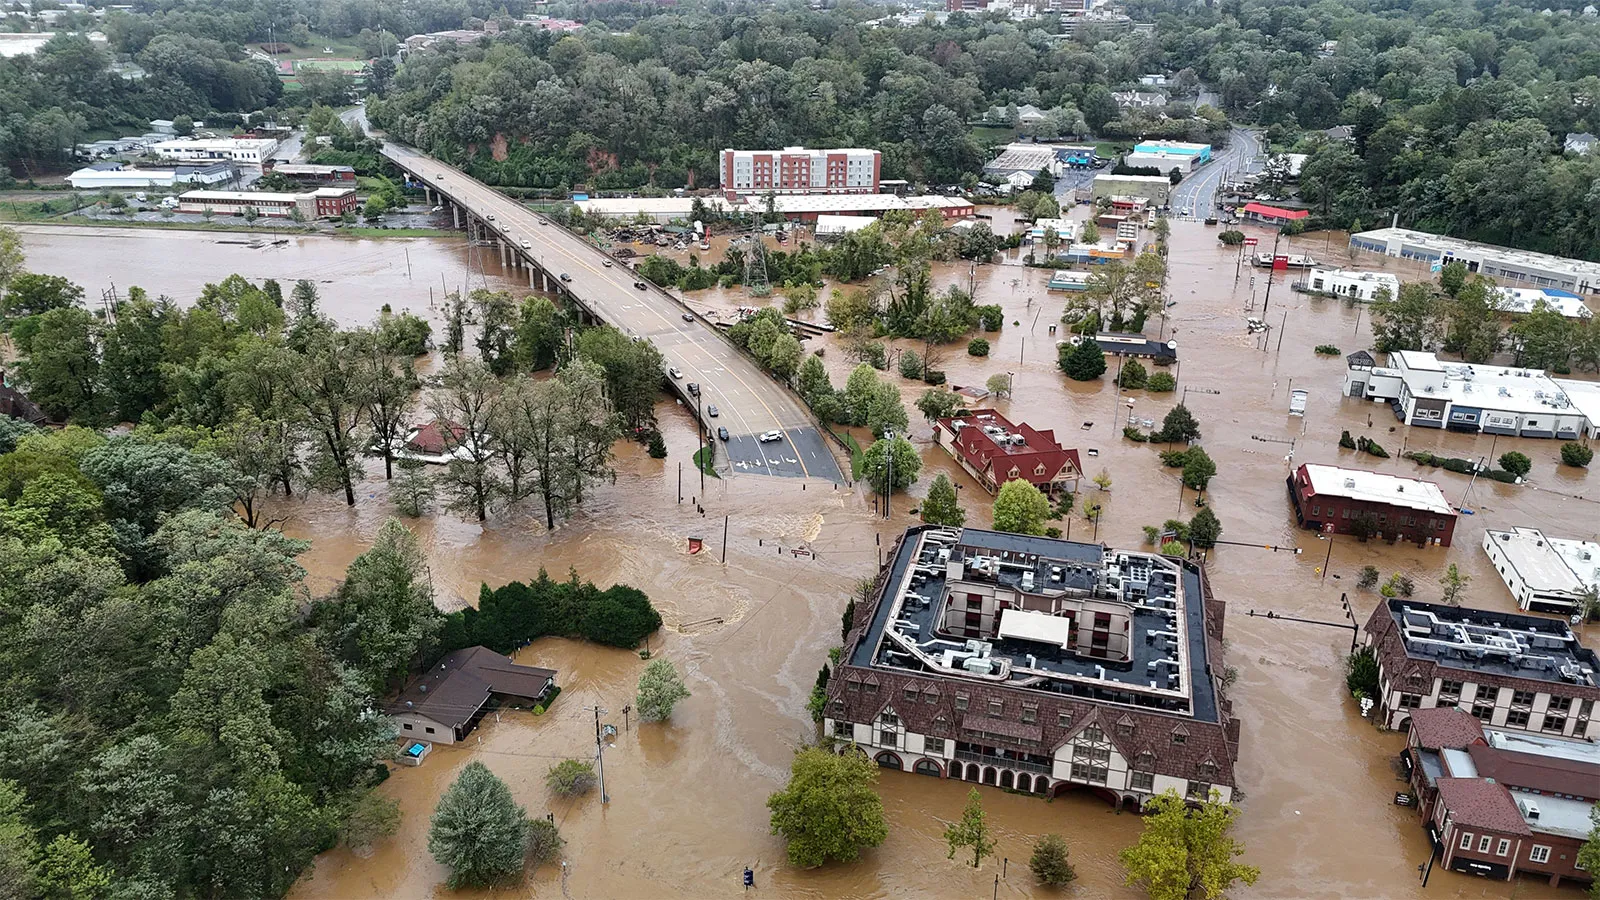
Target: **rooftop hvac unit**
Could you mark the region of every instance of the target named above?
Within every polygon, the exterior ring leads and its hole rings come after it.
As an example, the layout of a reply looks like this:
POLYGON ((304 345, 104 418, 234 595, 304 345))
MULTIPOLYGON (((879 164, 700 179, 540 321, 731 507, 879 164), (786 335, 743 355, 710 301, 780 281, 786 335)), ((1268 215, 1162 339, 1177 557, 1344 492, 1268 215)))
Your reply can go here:
POLYGON ((1356 485, 1355 479, 1352 477, 1344 479, 1344 487, 1347 489, 1354 489, 1356 485))

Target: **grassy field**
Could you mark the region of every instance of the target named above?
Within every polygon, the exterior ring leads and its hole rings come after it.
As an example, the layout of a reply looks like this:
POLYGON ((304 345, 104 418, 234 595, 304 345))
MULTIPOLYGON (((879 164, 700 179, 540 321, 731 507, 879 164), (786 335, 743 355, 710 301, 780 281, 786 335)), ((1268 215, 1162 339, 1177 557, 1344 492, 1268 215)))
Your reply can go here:
POLYGON ((860 480, 864 467, 864 452, 856 438, 846 431, 842 436, 849 449, 852 474, 852 480, 860 480))
POLYGON ((715 468, 714 451, 709 447, 697 449, 693 455, 693 463, 708 476, 716 478, 721 478, 715 468))

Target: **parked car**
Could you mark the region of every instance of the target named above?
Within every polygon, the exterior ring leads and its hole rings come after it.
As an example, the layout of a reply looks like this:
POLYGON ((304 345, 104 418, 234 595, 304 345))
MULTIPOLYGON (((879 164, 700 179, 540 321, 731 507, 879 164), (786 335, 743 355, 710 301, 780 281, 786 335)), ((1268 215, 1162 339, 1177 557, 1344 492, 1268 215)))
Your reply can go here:
POLYGON ((706 407, 706 412, 708 416, 714 418, 719 416, 719 411, 716 405, 713 404, 706 407))
POLYGON ((567 273, 561 273, 559 277, 564 282, 569 282, 572 280, 570 275, 567 273))
POLYGON ((667 371, 670 378, 677 380, 682 378, 682 372, 676 367, 670 367, 667 371))
POLYGON ((639 290, 647 290, 647 284, 643 281, 634 281, 634 287, 639 290))
POLYGON ((772 430, 763 433, 759 436, 758 440, 763 443, 770 442, 775 442, 783 440, 784 434, 780 431, 772 430))
POLYGON ((730 441, 730 435, 729 430, 725 427, 719 426, 717 432, 719 439, 725 442, 730 441))
POLYGON ((695 382, 689 382, 686 386, 688 393, 692 396, 698 397, 701 393, 700 385, 695 382))

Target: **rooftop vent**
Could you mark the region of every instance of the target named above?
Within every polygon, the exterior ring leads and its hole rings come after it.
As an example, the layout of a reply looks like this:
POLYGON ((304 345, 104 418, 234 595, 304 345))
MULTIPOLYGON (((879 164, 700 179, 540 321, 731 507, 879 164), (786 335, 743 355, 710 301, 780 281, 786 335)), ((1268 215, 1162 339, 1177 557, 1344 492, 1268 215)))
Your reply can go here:
POLYGON ((1355 479, 1352 477, 1347 477, 1344 481, 1344 487, 1347 489, 1354 489, 1356 485, 1355 479))

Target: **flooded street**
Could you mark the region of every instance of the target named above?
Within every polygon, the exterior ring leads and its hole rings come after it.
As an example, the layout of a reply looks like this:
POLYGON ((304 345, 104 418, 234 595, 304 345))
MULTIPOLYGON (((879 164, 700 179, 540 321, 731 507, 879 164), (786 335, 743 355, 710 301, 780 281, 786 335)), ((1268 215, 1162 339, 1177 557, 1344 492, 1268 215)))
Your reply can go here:
MULTIPOLYGON (((664 399, 658 410, 670 456, 653 461, 635 444, 618 445, 617 483, 601 487, 575 518, 549 533, 535 508, 500 512, 483 527, 444 513, 414 521, 441 607, 475 603, 479 584, 576 572, 600 585, 626 581, 646 591, 667 622, 650 649, 678 664, 692 693, 667 724, 631 725, 605 754, 608 807, 593 794, 552 804, 542 777, 558 759, 593 755, 594 704, 618 727, 644 661, 630 652, 547 638, 521 651, 518 661, 557 669, 564 693, 545 716, 508 712, 456 747, 436 747, 420 768, 399 767, 380 789, 401 801, 401 831, 363 859, 341 848, 322 855, 291 895, 302 898, 446 897, 445 874, 426 851, 428 817, 439 796, 465 763, 479 759, 503 779, 532 816, 554 815, 567 842, 568 870, 546 865, 507 897, 738 897, 747 864, 766 896, 830 898, 1041 896, 1025 864, 1033 839, 1049 831, 1065 836, 1079 880, 1061 896, 1132 897, 1115 854, 1136 839, 1141 822, 1082 792, 1048 802, 987 788, 981 795, 1001 843, 978 871, 946 857, 942 828, 959 814, 968 785, 894 771, 881 774, 889 840, 856 863, 800 872, 784 863, 782 842, 768 833, 765 798, 785 781, 790 753, 815 735, 804 703, 828 648, 839 643, 840 613, 854 579, 875 573, 880 555, 911 521, 912 499, 896 497, 893 520, 876 519, 870 497, 826 483, 735 474, 701 483, 691 464, 678 476, 697 444, 692 420, 664 399), (689 537, 704 538, 706 551, 688 555, 689 537)), ((1580 888, 1551 889, 1541 880, 1487 881, 1436 868, 1425 891, 1417 877, 1429 851, 1415 811, 1392 806, 1402 735, 1381 733, 1361 718, 1342 685, 1350 631, 1247 617, 1251 608, 1339 623, 1344 592, 1363 622, 1379 595, 1354 589, 1362 565, 1411 574, 1419 601, 1438 600, 1438 578, 1449 561, 1470 577, 1466 605, 1510 610, 1514 603, 1480 548, 1484 528, 1534 524, 1557 536, 1594 540, 1600 530, 1597 476, 1557 464, 1560 442, 1401 429, 1387 407, 1340 398, 1344 356, 1316 357, 1312 347, 1330 342, 1347 353, 1370 345, 1369 310, 1273 286, 1266 321, 1284 327, 1263 340, 1246 332, 1244 317, 1261 314, 1267 273, 1245 267, 1235 285, 1236 254, 1199 223, 1173 222, 1168 336, 1178 341, 1179 379, 1219 470, 1207 494, 1229 541, 1302 548, 1301 555, 1245 546, 1219 546, 1209 558, 1211 586, 1228 605, 1226 663, 1239 671, 1230 693, 1244 728, 1237 774, 1242 812, 1236 833, 1262 878, 1232 897, 1581 897, 1580 888), (1339 464, 1437 480, 1452 503, 1462 506, 1468 478, 1400 459, 1402 447, 1475 457, 1515 449, 1534 459, 1528 486, 1477 481, 1450 549, 1335 540, 1327 577, 1318 575, 1330 545, 1296 528, 1284 486, 1290 439, 1295 461, 1339 464), (1342 429, 1377 440, 1393 457, 1382 461, 1336 447, 1342 429), (1289 381, 1311 392, 1305 419, 1287 415, 1289 381)), ((291 238, 281 247, 218 243, 219 233, 22 228, 30 268, 78 281, 92 300, 112 282, 191 302, 200 285, 236 271, 248 278, 317 279, 327 312, 346 325, 371 321, 383 304, 426 314, 430 292, 467 283, 509 287, 496 254, 473 254, 463 240, 291 238)), ((1174 470, 1160 467, 1157 448, 1122 438, 1128 397, 1138 418, 1159 421, 1180 395, 1119 392, 1112 380, 1071 383, 1056 368, 1055 325, 1066 296, 1044 292, 1050 272, 1009 263, 977 269, 977 303, 1001 303, 1007 318, 986 359, 967 356, 964 341, 944 348, 939 363, 955 386, 1015 372, 1015 396, 993 405, 1081 450, 1087 477, 1105 468, 1112 477, 1097 538, 1112 545, 1139 545, 1143 527, 1195 511, 1174 470)), ((283 504, 287 533, 315 542, 303 559, 313 591, 328 592, 392 512, 378 466, 374 466, 353 510, 325 495, 283 504)), ((970 525, 989 525, 989 497, 932 442, 929 426, 912 407, 912 436, 925 452, 918 495, 941 470, 958 483, 970 525)), ((1311 236, 1280 249, 1366 270, 1396 261, 1364 255, 1350 262, 1340 236, 1311 236)), ((823 357, 837 388, 853 366, 831 337, 823 357)), ((697 310, 747 303, 736 291, 692 294, 697 310)), ((969 279, 967 265, 938 264, 936 286, 969 279)), ((924 387, 885 372, 911 402, 924 387)), ((1088 540, 1096 526, 1077 515, 1071 537, 1088 540)))

